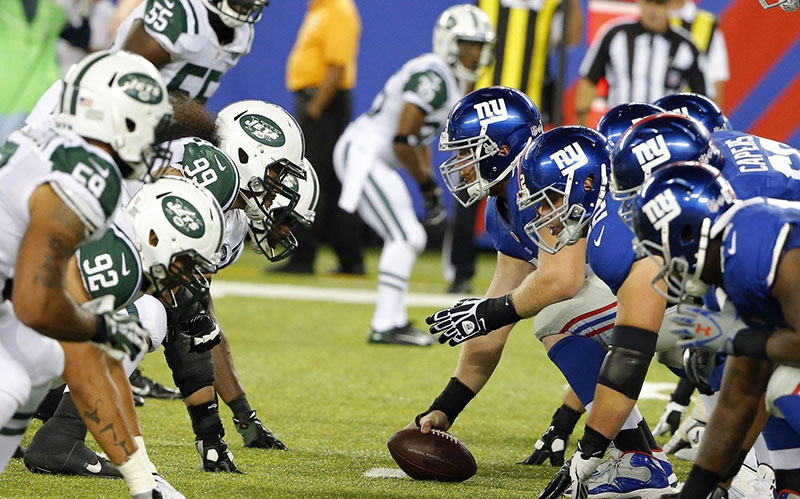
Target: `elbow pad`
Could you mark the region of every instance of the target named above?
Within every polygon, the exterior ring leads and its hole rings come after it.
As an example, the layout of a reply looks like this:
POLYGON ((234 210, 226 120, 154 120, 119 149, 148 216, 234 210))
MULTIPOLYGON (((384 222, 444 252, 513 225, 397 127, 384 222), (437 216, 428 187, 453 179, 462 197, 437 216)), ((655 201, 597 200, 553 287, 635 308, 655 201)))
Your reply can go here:
POLYGON ((654 354, 657 340, 657 333, 644 329, 627 326, 615 326, 612 331, 610 350, 606 355, 599 374, 598 383, 617 391, 634 400, 638 399, 651 360, 654 354))

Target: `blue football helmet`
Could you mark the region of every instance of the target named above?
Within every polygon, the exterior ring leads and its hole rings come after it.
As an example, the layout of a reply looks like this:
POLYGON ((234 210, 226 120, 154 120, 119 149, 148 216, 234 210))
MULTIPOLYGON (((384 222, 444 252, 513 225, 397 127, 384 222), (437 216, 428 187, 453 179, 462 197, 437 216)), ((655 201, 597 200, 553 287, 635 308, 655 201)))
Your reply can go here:
POLYGON ((526 149, 519 161, 519 187, 517 205, 524 220, 531 219, 524 225, 525 233, 543 250, 553 255, 565 246, 576 243, 584 234, 598 200, 602 198, 605 187, 611 147, 606 138, 598 132, 587 127, 573 126, 564 126, 547 131, 535 139, 526 149), (539 236, 539 231, 547 228, 557 237, 553 246, 539 236))
POLYGON ((710 286, 701 280, 709 240, 717 235, 721 227, 712 227, 719 216, 733 204, 735 196, 732 188, 716 169, 698 162, 681 162, 670 164, 654 173, 642 188, 640 195, 634 199, 631 213, 635 237, 634 248, 638 254, 656 255, 661 269, 651 284, 671 303, 685 302, 689 297, 701 297, 708 292, 710 286), (663 292, 656 284, 662 279, 666 282, 667 292, 663 292))
POLYGON ((630 227, 630 215, 631 201, 647 178, 657 169, 669 163, 684 161, 700 161, 721 170, 723 160, 707 129, 698 121, 683 115, 665 113, 644 118, 625 132, 615 145, 611 158, 610 190, 612 197, 620 202, 619 212, 623 221, 630 227))
POLYGON ((505 179, 513 168, 513 161, 524 148, 529 139, 542 133, 541 116, 535 104, 524 93, 509 87, 495 86, 477 90, 464 97, 451 109, 439 141, 439 151, 455 151, 454 155, 439 167, 446 186, 462 206, 468 206, 489 195, 490 188, 505 179))
POLYGON ((664 109, 652 104, 633 102, 635 103, 624 103, 614 107, 605 114, 599 121, 597 125, 597 130, 607 138, 612 146, 613 146, 623 133, 631 126, 647 116, 664 113, 664 109))
POLYGON ((662 108, 671 113, 680 114, 691 117, 701 122, 709 131, 713 132, 727 130, 732 130, 729 126, 729 122, 717 104, 707 97, 699 94, 691 93, 680 93, 665 96, 653 102, 653 104, 662 108))

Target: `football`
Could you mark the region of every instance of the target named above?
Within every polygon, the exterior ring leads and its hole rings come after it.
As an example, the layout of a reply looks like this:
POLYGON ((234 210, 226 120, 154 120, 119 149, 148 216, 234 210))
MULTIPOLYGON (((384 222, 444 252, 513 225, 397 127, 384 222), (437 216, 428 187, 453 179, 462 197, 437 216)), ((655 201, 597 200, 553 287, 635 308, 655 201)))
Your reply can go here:
POLYGON ((468 449, 460 440, 446 432, 438 430, 433 430, 427 434, 422 434, 417 428, 403 429, 391 436, 387 443, 388 448, 394 460, 403 471, 411 477, 418 480, 433 480, 449 482, 459 482, 469 479, 477 472, 477 463, 468 449))

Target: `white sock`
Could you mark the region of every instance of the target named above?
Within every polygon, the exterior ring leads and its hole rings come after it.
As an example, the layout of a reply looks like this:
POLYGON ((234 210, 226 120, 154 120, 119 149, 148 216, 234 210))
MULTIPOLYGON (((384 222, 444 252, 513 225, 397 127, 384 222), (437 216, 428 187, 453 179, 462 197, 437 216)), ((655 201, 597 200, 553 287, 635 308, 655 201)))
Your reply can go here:
POLYGON ((145 446, 145 442, 142 435, 133 437, 138 449, 143 453, 145 458, 149 464, 150 472, 154 474, 159 473, 149 457, 145 446))
MULTIPOLYGON (((9 407, 2 407, 7 414, 11 408, 12 410, 10 417, 0 429, 5 430, 5 433, 17 433, 9 435, 0 435, 0 473, 1 475, 20 443, 32 417, 39 405, 46 395, 50 386, 48 382, 31 388, 29 394, 28 399, 24 404, 20 405, 15 401, 11 402, 9 407)), ((12 400, 4 397, 0 397, 0 403, 7 403, 12 400)))
POLYGON ((135 452, 129 456, 128 460, 117 467, 125 479, 129 487, 130 495, 133 496, 146 493, 153 490, 155 486, 155 482, 152 474, 150 470, 150 464, 142 448, 138 448, 135 452))
POLYGON ((408 280, 418 253, 412 247, 403 241, 387 241, 384 245, 382 250, 379 264, 378 285, 378 299, 371 323, 372 330, 383 331, 406 325, 408 321, 405 303, 405 299, 408 289, 408 280))
POLYGON ((635 405, 622 427, 621 430, 633 429, 638 427, 643 418, 637 407, 635 405))

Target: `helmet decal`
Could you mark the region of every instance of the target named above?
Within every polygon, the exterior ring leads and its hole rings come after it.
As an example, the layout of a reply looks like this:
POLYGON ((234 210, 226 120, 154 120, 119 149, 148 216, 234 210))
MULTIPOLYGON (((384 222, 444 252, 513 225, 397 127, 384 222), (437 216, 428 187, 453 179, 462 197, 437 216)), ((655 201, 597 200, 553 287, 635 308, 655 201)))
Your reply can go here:
POLYGON ((240 124, 245 133, 255 140, 262 144, 272 147, 282 147, 285 143, 285 136, 283 131, 275 122, 264 116, 256 114, 247 114, 241 118, 240 124))
POLYGON ((659 134, 643 142, 632 147, 631 150, 635 156, 638 163, 646 174, 649 175, 653 167, 666 163, 671 157, 671 154, 665 142, 663 135, 659 134))
POLYGON ((118 80, 118 84, 123 90, 125 94, 138 101, 147 104, 157 104, 161 102, 164 97, 159 83, 149 76, 141 73, 130 73, 123 76, 118 80))
POLYGON ((549 156, 555 163, 562 175, 570 175, 589 162, 588 158, 578 142, 575 142, 557 151, 549 156))
POLYGON ((199 239, 205 234, 205 224, 202 217, 196 208, 188 201, 172 195, 168 195, 163 198, 161 205, 167 219, 173 227, 181 233, 189 237, 199 239))
POLYGON ((642 207, 642 211, 656 230, 660 231, 681 214, 681 208, 676 199, 673 191, 665 191, 658 194, 651 200, 645 203, 642 207))

